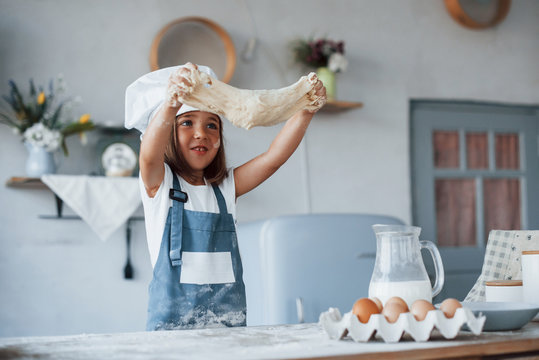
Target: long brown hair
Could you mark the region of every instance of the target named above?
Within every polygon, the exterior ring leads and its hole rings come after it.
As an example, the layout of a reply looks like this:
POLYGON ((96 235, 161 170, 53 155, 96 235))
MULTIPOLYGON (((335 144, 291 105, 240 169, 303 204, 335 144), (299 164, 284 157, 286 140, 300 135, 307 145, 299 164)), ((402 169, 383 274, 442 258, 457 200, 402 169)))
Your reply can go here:
MULTIPOLYGON (((174 173, 176 173, 185 179, 194 179, 193 172, 179 149, 179 146, 177 134, 177 127, 178 125, 176 121, 178 117, 177 116, 174 125, 170 135, 169 142, 165 150, 164 159, 174 173)), ((204 170, 204 176, 207 182, 213 185, 219 185, 228 175, 226 165, 226 161, 222 128, 222 122, 219 116, 219 131, 220 145, 217 154, 213 160, 204 170)))

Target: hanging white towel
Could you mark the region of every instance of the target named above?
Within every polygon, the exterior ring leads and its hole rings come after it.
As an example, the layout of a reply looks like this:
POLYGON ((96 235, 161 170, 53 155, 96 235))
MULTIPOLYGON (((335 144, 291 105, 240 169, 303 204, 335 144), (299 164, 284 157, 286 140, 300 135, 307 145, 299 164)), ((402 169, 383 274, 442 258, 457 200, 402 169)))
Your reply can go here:
POLYGON ((102 241, 106 241, 137 209, 141 203, 141 197, 137 178, 129 177, 78 176, 70 175, 43 175, 40 179, 92 228, 102 241))

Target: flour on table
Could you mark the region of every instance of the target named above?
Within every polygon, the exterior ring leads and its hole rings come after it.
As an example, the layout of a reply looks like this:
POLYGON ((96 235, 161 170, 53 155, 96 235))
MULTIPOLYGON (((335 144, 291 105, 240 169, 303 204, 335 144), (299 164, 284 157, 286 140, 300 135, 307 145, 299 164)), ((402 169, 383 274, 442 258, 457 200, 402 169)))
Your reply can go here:
POLYGON ((294 84, 280 89, 266 90, 256 90, 238 89, 220 81, 194 68, 185 67, 190 73, 183 76, 190 82, 191 86, 183 86, 182 92, 186 95, 179 95, 180 91, 176 92, 180 102, 207 112, 211 112, 225 117, 236 126, 247 129, 257 126, 272 126, 288 119, 297 112, 304 109, 311 111, 319 110, 325 103, 325 99, 316 95, 314 87, 318 79, 314 73, 302 77, 294 84))
MULTIPOLYGON (((182 320, 183 325, 177 328, 178 329, 191 329, 214 328, 221 328, 239 326, 245 323, 246 319, 245 313, 241 311, 231 311, 218 315, 208 309, 201 311, 199 309, 195 309, 184 316, 182 320)), ((170 329, 175 329, 173 325, 170 329)))

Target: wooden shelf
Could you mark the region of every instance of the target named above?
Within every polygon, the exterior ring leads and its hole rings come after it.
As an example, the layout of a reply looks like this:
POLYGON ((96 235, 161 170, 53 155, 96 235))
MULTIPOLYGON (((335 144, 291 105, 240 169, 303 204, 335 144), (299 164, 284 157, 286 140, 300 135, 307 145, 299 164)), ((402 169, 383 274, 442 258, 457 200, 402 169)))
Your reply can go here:
POLYGON ((337 101, 333 100, 334 101, 328 101, 320 110, 320 111, 333 113, 354 109, 361 108, 363 107, 363 103, 357 102, 341 101, 337 101))
POLYGON ((40 178, 24 177, 12 177, 6 182, 6 186, 10 187, 25 188, 38 188, 43 189, 48 188, 41 180, 40 178))

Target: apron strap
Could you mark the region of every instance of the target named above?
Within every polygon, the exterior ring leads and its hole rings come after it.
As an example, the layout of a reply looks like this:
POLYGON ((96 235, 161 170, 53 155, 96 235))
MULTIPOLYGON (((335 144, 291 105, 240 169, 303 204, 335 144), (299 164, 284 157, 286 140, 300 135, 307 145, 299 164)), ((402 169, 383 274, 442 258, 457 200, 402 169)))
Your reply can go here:
POLYGON ((212 187, 216 197, 218 203, 220 214, 226 214, 228 213, 227 209, 226 202, 218 186, 216 185, 212 185, 212 187))
POLYGON ((173 267, 174 266, 178 266, 182 264, 181 257, 182 238, 183 218, 184 203, 187 201, 187 194, 181 190, 181 187, 177 175, 173 173, 173 188, 170 189, 169 196, 173 201, 172 204, 172 217, 170 234, 171 244, 169 255, 173 267))

